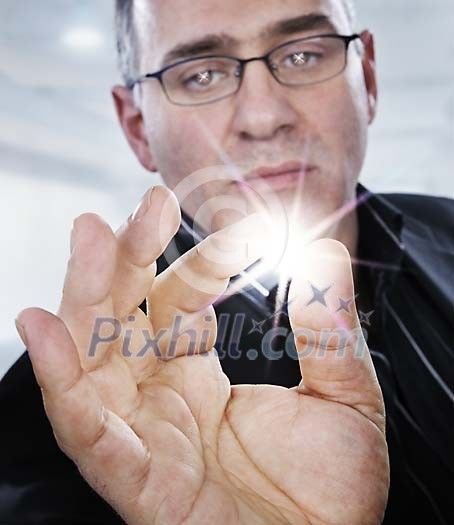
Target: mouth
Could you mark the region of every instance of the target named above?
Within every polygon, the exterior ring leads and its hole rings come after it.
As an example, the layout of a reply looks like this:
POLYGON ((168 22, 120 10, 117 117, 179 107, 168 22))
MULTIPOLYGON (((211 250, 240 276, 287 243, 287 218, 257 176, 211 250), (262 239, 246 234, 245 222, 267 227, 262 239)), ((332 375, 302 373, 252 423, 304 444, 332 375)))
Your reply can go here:
POLYGON ((252 186, 259 185, 263 186, 263 182, 273 190, 277 191, 287 189, 303 183, 305 176, 315 168, 298 161, 289 161, 276 166, 262 166, 254 169, 245 174, 242 180, 237 182, 252 186))

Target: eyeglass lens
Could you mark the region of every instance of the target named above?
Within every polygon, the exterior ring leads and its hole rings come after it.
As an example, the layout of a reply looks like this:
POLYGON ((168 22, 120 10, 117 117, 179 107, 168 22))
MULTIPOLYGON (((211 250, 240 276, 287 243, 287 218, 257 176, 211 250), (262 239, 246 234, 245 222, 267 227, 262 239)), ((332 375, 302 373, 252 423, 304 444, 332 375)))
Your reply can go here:
MULTIPOLYGON (((340 38, 325 36, 291 42, 280 46, 270 53, 267 61, 273 75, 280 83, 291 86, 297 86, 317 83, 330 79, 343 71, 346 63, 346 48, 345 41, 340 38)), ((242 63, 235 58, 219 57, 205 58, 201 57, 177 64, 164 72, 162 76, 163 85, 169 99, 178 104, 202 104, 217 100, 233 94, 238 88, 241 81, 242 63)))

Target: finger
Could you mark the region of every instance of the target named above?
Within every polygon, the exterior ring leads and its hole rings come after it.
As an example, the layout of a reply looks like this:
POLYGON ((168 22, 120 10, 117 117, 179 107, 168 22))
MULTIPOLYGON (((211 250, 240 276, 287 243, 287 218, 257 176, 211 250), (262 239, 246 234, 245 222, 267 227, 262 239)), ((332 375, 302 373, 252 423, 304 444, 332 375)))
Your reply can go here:
POLYGON ((353 301, 348 312, 345 308, 339 308, 341 298, 346 301, 355 297, 350 257, 345 247, 337 241, 324 239, 313 243, 306 248, 298 275, 292 282, 289 294, 289 314, 297 348, 302 376, 302 384, 299 389, 300 392, 321 397, 354 407, 376 423, 384 431, 384 409, 382 395, 369 352, 366 345, 353 301))
POLYGON ((39 309, 29 309, 22 312, 17 318, 18 330, 28 349, 36 378, 41 388, 46 412, 52 426, 57 442, 62 449, 77 465, 83 475, 94 489, 104 498, 120 507, 123 502, 132 500, 140 491, 149 469, 150 455, 140 439, 123 420, 105 408, 88 374, 81 367, 76 347, 63 322, 54 315, 39 309))
POLYGON ((109 226, 94 214, 86 214, 76 219, 71 239, 72 252, 69 262, 59 314, 69 328, 77 347, 85 369, 94 370, 106 363, 114 347, 111 343, 119 338, 120 322, 130 311, 134 311, 145 297, 153 280, 155 269, 154 261, 158 257, 177 229, 180 217, 178 205, 174 196, 169 190, 159 187, 147 193, 135 213, 118 233, 118 241, 109 226), (95 343, 97 352, 92 352, 95 343))
POLYGON ((167 357, 175 357, 188 353, 188 338, 191 342, 189 352, 210 351, 216 339, 216 322, 212 305, 215 300, 225 292, 231 277, 248 267, 262 255, 264 250, 264 241, 258 234, 263 231, 263 221, 259 215, 254 214, 230 226, 212 234, 176 261, 156 279, 148 298, 149 308, 154 331, 166 330, 159 342, 159 347, 167 357), (184 331, 190 336, 186 339, 177 337, 184 331))
POLYGON ((135 310, 142 302, 151 288, 156 271, 156 261, 177 231, 181 220, 181 214, 177 199, 171 191, 163 186, 156 186, 147 191, 136 210, 122 227, 116 233, 118 241, 118 261, 112 289, 112 295, 116 318, 122 319, 135 310))
POLYGON ((114 234, 109 226, 98 216, 94 214, 83 214, 75 220, 71 236, 71 255, 69 259, 63 290, 62 299, 58 314, 65 322, 79 351, 79 355, 84 365, 91 368, 96 368, 104 359, 110 345, 99 343, 95 357, 88 360, 89 348, 93 336, 95 319, 103 317, 113 317, 112 299, 110 294, 115 273, 117 256, 117 242, 114 234))

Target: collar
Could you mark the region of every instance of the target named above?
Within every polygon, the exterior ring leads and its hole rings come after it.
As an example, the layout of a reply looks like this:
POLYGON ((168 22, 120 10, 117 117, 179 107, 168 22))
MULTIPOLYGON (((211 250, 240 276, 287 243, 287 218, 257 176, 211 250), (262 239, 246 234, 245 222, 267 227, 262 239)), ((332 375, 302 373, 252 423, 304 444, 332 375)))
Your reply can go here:
POLYGON ((401 271, 405 247, 402 241, 403 217, 401 212, 383 196, 371 192, 358 183, 357 190, 357 199, 358 205, 357 209, 359 230, 358 235, 358 244, 356 264, 368 267, 376 271, 384 271, 393 278, 401 271))

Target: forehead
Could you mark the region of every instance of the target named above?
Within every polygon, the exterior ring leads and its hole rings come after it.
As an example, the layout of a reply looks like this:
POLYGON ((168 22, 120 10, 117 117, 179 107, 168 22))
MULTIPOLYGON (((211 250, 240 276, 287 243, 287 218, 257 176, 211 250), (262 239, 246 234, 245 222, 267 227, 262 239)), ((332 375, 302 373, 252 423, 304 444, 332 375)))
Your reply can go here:
POLYGON ((244 52, 248 52, 254 46, 267 45, 263 32, 265 28, 278 21, 309 14, 321 14, 329 18, 336 31, 346 34, 350 31, 348 20, 342 0, 174 0, 135 0, 135 22, 139 37, 142 61, 146 63, 147 67, 158 68, 163 56, 172 48, 183 43, 200 39, 209 34, 227 35, 238 41, 244 52))

